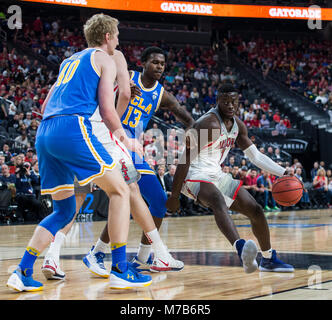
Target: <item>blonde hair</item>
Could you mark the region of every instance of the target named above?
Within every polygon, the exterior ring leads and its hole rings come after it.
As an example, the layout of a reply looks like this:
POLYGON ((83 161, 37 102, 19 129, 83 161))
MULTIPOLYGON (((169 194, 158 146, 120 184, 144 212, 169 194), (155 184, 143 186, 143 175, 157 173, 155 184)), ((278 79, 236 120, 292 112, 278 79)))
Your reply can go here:
POLYGON ((317 176, 319 176, 322 171, 324 177, 325 175, 326 177, 326 172, 324 168, 320 168, 317 172, 317 176))
POLYGON ((119 22, 117 19, 107 15, 102 14, 94 14, 91 18, 87 20, 83 28, 84 34, 89 47, 93 47, 100 46, 104 43, 106 34, 109 32, 112 38, 118 30, 118 26, 119 22))

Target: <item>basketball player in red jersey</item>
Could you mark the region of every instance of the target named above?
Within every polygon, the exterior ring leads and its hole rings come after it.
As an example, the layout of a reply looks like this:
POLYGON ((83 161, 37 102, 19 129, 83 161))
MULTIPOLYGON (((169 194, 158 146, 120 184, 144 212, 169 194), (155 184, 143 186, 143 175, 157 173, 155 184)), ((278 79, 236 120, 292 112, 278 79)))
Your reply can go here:
POLYGON ((226 158, 229 151, 236 141, 239 148, 243 150, 248 159, 256 166, 277 176, 285 175, 286 169, 282 167, 260 152, 248 137, 247 129, 244 123, 235 115, 238 107, 238 93, 231 83, 226 83, 222 87, 218 96, 217 106, 198 119, 193 127, 197 136, 193 140, 193 134, 186 136, 186 149, 181 158, 173 180, 172 194, 166 205, 170 211, 176 211, 179 207, 179 198, 180 192, 197 201, 204 206, 209 208, 213 211, 217 225, 220 230, 237 251, 242 262, 245 272, 250 273, 255 271, 258 266, 256 261, 257 249, 255 241, 241 239, 232 219, 228 213, 228 209, 242 213, 250 219, 252 230, 260 245, 262 257, 259 267, 259 271, 280 272, 294 272, 294 267, 283 262, 277 258, 276 251, 271 248, 269 229, 262 207, 255 200, 246 189, 241 187, 241 181, 233 179, 229 174, 223 173, 220 166, 226 158))

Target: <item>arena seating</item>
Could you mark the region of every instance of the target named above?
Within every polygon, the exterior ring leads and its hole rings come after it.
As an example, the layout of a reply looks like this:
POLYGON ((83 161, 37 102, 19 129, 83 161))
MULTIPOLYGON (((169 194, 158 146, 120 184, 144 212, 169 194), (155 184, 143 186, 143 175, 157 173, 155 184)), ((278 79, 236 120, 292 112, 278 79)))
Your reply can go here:
MULTIPOLYGON (((251 45, 237 38, 230 41, 230 48, 237 48, 237 55, 234 55, 233 64, 226 66, 221 52, 207 47, 180 46, 160 42, 152 43, 163 48, 167 56, 167 65, 162 81, 165 88, 175 96, 183 107, 189 111, 195 119, 216 105, 216 97, 220 84, 224 81, 232 81, 240 91, 240 105, 238 115, 246 123, 250 137, 262 151, 267 152, 270 147, 273 155, 280 145, 276 143, 268 142, 268 137, 281 134, 291 138, 303 135, 303 126, 299 122, 300 108, 306 107, 299 98, 299 91, 292 99, 288 96, 293 89, 281 86, 276 93, 272 81, 259 80, 252 69, 260 70, 264 69, 264 56, 257 57, 246 49, 251 45), (286 123, 284 131, 277 128, 281 118, 286 123), (264 113, 269 120, 268 124, 262 122, 264 113), (296 117, 291 113, 295 109, 296 117)), ((59 64, 63 59, 85 47, 84 38, 78 27, 80 22, 70 18, 63 20, 59 19, 30 17, 20 36, 9 34, 7 42, 0 45, 0 144, 9 146, 9 154, 5 162, 10 165, 11 173, 15 173, 17 157, 26 157, 28 148, 34 147, 34 137, 41 118, 40 109, 51 85, 55 81, 59 64), (27 131, 27 144, 20 139, 23 131, 27 131), (42 29, 38 27, 42 23, 42 29)), ((121 49, 125 55, 130 69, 140 69, 140 55, 145 46, 152 44, 129 43, 121 43, 121 49)), ((165 132, 169 129, 176 129, 182 126, 171 113, 159 110, 148 128, 158 128, 165 132)), ((234 148, 228 156, 227 164, 231 156, 235 158, 235 164, 231 166, 230 174, 235 166, 241 171, 244 156, 241 150, 234 148)), ((165 138, 163 159, 167 153, 173 155, 175 164, 182 146, 170 144, 165 138)), ((285 71, 285 66, 278 66, 268 72, 274 80, 280 82, 285 71)), ((281 163, 285 166, 293 165, 291 155, 281 150, 281 163)), ((326 119, 326 113, 315 106, 317 113, 317 122, 326 119)), ((202 214, 210 213, 202 208, 195 208, 202 214)), ((155 161, 153 167, 157 172, 159 163, 155 161)), ((311 179, 308 175, 302 177, 311 183, 311 179)), ((283 47, 281 42, 273 44, 277 47, 283 47)), ((310 106, 311 118, 315 116, 310 106)), ((125 22, 122 26, 133 27, 125 22)), ((33 164, 37 161, 36 157, 31 160, 33 164)), ((307 97, 301 97, 311 104, 307 97)), ((255 168, 247 162, 248 168, 255 168)), ((257 45, 256 51, 263 49, 257 45)), ((311 76, 309 70, 305 77, 311 76)), ((261 52, 267 53, 268 47, 261 52)), ((327 88, 332 85, 328 81, 327 88)), ((147 140, 145 147, 151 142, 147 140)), ((191 214, 187 210, 184 214, 191 214)), ((298 165, 294 164, 294 170, 298 165)))

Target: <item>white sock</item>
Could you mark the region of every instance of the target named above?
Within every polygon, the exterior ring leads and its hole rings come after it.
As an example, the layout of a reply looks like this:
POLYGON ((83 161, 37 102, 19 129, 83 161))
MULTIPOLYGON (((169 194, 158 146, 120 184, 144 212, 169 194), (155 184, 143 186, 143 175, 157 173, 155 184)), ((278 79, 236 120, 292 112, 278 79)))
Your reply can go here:
POLYGON ((60 252, 61 247, 66 237, 67 236, 63 233, 59 231, 58 231, 55 236, 53 242, 52 241, 49 249, 46 255, 51 255, 54 259, 59 260, 60 252))
POLYGON ((151 245, 147 245, 140 243, 137 255, 138 260, 145 263, 148 259, 150 255, 151 251, 151 245))
POLYGON ((270 250, 265 251, 261 251, 263 257, 267 259, 271 259, 272 255, 272 248, 268 249, 270 250))
POLYGON ((105 253, 110 248, 108 243, 103 242, 101 239, 98 239, 98 240, 93 250, 91 251, 94 253, 101 252, 105 253))
POLYGON ((160 256, 165 256, 165 255, 167 252, 167 250, 160 236, 159 232, 156 227, 155 229, 151 231, 146 233, 146 236, 149 240, 154 251, 155 255, 160 256))

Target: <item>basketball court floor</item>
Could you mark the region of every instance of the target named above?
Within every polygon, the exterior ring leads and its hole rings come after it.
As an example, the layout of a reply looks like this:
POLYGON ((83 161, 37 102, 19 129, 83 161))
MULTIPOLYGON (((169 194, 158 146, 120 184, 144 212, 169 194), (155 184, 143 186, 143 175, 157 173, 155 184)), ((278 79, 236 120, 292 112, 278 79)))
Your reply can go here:
MULTIPOLYGON (((18 263, 36 225, 0 226, 0 300, 150 300, 240 300, 244 299, 263 300, 332 300, 332 210, 297 211, 281 212, 277 215, 271 214, 268 218, 273 248, 277 250, 280 258, 296 268, 294 273, 264 273, 257 271, 251 274, 245 274, 236 253, 217 228, 213 215, 194 217, 168 218, 164 220, 161 230, 162 237, 175 257, 184 261, 185 267, 181 272, 152 274, 153 282, 151 286, 139 290, 117 291, 109 289, 107 279, 99 278, 91 273, 83 263, 82 259, 96 241, 105 222, 76 222, 68 235, 61 254, 61 265, 66 274, 66 279, 61 281, 46 281, 41 271, 42 258, 38 259, 35 265, 35 279, 44 283, 44 290, 36 293, 19 293, 9 290, 6 286, 7 279, 18 263)), ((130 260, 135 254, 141 234, 140 228, 132 220, 128 244, 128 256, 130 260)), ((241 237, 254 239, 249 222, 243 215, 232 215, 241 237)), ((106 267, 111 268, 110 253, 106 255, 106 267)))

